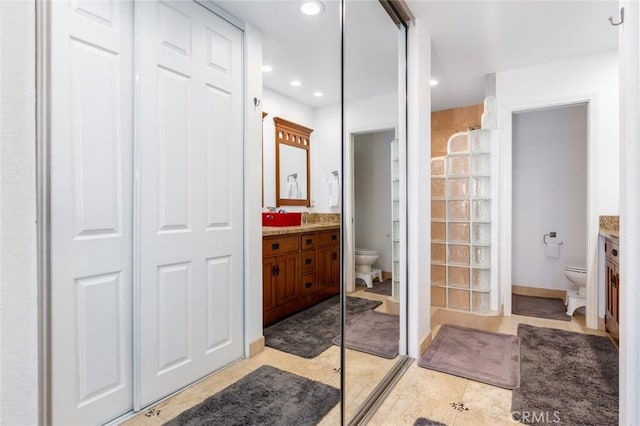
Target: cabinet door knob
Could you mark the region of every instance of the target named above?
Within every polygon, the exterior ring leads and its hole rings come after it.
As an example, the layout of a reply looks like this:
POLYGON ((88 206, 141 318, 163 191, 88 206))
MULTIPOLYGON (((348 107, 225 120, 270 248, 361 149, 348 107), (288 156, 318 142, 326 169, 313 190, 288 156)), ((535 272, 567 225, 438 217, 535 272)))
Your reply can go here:
POLYGON ((305 258, 305 264, 309 265, 310 264, 312 263, 312 259, 311 258, 307 258, 306 260, 305 258))
POLYGON ((333 252, 332 255, 332 259, 335 260, 337 259, 337 253, 333 252))
POLYGON ((332 235, 332 238, 330 239, 335 240, 337 239, 337 235, 332 235))
POLYGON ((307 239, 306 242, 307 245, 311 245, 313 241, 311 240, 313 239, 307 239))
POLYGON ((305 284, 305 288, 307 288, 307 289, 312 287, 313 283, 312 285, 312 282, 308 282, 306 283, 305 284))
POLYGON ((277 275, 276 272, 276 267, 274 264, 272 267, 272 276, 276 276, 277 275))
POLYGON ((272 250, 276 250, 279 249, 279 243, 273 243, 272 246, 272 250))
POLYGON ((618 250, 614 249, 612 249, 612 254, 613 256, 617 256, 618 254, 618 250))

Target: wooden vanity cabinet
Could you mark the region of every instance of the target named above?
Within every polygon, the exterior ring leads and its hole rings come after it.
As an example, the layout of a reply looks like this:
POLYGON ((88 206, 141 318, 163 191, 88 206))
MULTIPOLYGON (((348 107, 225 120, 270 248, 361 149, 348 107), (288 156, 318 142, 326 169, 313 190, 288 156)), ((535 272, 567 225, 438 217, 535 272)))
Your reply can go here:
POLYGON ((265 326, 340 293, 340 230, 332 230, 263 237, 263 320, 265 326))
POLYGON ((610 240, 605 241, 606 289, 606 304, 605 323, 606 329, 617 341, 619 338, 619 299, 620 295, 619 256, 619 248, 617 244, 610 240))
POLYGON ((318 292, 325 295, 331 295, 339 293, 340 287, 340 230, 324 232, 319 235, 318 242, 319 246, 318 251, 318 292))

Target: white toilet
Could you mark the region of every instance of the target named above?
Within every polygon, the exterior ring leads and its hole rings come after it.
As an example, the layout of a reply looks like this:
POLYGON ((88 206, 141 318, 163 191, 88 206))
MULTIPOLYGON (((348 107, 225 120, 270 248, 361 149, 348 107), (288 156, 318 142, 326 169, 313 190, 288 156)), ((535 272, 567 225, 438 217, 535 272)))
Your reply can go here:
POLYGON ((380 256, 380 252, 376 250, 372 250, 356 248, 355 253, 355 267, 356 279, 360 278, 365 282, 368 288, 373 288, 373 278, 377 277, 381 283, 382 281, 382 271, 372 267, 380 256))
POLYGON ((586 268, 578 266, 566 265, 564 271, 565 275, 569 281, 571 281, 577 288, 577 290, 567 290, 566 295, 567 315, 572 316, 575 310, 586 305, 586 289, 587 277, 586 268))

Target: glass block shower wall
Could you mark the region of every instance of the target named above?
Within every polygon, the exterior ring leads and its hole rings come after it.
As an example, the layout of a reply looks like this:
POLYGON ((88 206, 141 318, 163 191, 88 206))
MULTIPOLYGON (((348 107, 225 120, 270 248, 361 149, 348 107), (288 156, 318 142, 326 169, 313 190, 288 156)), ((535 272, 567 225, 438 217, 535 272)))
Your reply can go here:
POLYGON ((476 312, 489 312, 491 307, 491 149, 492 134, 491 130, 482 129, 454 134, 449 140, 446 157, 436 157, 431 160, 432 232, 431 240, 432 244, 431 274, 432 278, 432 305, 460 310, 476 312))

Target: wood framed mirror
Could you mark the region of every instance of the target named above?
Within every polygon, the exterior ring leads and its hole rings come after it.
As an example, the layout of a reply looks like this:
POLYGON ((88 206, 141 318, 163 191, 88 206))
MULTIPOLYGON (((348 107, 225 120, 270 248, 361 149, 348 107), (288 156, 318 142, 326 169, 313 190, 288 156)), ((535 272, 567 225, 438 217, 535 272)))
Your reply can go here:
POLYGON ((310 137, 313 130, 279 117, 274 117, 275 129, 275 143, 276 199, 276 206, 303 206, 310 207, 310 137))

